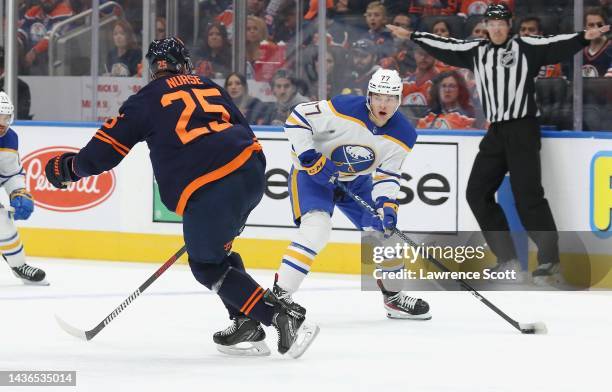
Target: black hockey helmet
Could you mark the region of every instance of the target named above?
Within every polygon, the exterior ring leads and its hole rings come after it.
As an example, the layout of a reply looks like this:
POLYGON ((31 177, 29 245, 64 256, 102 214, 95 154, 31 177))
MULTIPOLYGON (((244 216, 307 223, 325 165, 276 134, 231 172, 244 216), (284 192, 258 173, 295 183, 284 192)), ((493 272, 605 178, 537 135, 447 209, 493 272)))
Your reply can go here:
POLYGON ((485 19, 489 19, 508 20, 512 19, 512 13, 506 5, 502 3, 498 4, 492 4, 488 6, 484 16, 485 19))
POLYGON ((152 41, 147 52, 146 57, 149 62, 151 75, 161 71, 165 71, 180 74, 191 74, 193 71, 193 65, 191 61, 189 52, 182 41, 176 37, 170 37, 152 41))

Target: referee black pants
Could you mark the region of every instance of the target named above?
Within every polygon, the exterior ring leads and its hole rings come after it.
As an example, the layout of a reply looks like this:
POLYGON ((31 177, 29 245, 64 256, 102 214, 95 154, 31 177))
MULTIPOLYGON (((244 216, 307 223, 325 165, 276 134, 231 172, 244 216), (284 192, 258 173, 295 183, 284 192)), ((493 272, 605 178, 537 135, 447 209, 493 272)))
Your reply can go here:
POLYGON ((538 260, 540 264, 559 261, 558 236, 555 223, 541 183, 541 164, 540 157, 541 139, 538 121, 534 118, 521 119, 492 124, 479 145, 479 151, 475 159, 468 182, 466 194, 468 203, 476 218, 490 248, 500 263, 517 257, 510 235, 508 223, 501 207, 495 200, 495 194, 508 171, 509 173, 511 186, 519 217, 529 236, 538 247, 538 260))

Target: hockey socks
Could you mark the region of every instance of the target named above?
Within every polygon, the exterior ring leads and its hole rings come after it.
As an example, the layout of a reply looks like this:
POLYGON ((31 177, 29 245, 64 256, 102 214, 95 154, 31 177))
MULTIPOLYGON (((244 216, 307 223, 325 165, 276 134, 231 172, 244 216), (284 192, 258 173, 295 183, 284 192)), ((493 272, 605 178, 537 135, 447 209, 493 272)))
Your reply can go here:
POLYGON ((203 263, 197 262, 190 260, 189 263, 194 276, 201 284, 214 291, 220 296, 224 303, 228 304, 237 309, 242 313, 268 326, 272 324, 272 319, 274 312, 274 308, 264 303, 262 299, 265 290, 254 281, 246 271, 241 270, 231 267, 225 258, 221 264, 203 263))
POLYGON ((298 232, 284 254, 278 273, 278 286, 291 294, 297 291, 306 276, 309 272, 315 257, 326 245, 329 240, 331 229, 331 218, 328 212, 315 210, 317 211, 310 211, 301 217, 300 222, 300 226, 298 232))
MULTIPOLYGON (((245 271, 244 263, 239 253, 233 252, 225 258, 224 261, 227 261, 231 267, 236 269, 240 271, 245 271)), ((240 310, 229 303, 225 299, 221 298, 224 305, 228 311, 230 319, 233 319, 241 315, 240 310)))
POLYGON ((313 250, 296 242, 292 242, 287 249, 283 257, 278 274, 278 280, 277 284, 283 289, 290 293, 294 293, 298 289, 309 272, 317 253, 313 250))
POLYGON ((25 255, 22 243, 19 235, 16 231, 14 234, 0 239, 0 250, 2 254, 5 258, 10 267, 22 267, 25 263, 25 255))

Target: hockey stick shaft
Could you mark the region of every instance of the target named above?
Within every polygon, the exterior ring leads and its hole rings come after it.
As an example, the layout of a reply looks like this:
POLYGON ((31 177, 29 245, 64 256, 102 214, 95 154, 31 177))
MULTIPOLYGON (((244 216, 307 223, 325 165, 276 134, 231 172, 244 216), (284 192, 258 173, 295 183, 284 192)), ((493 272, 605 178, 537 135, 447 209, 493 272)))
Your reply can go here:
POLYGON ((157 269, 153 275, 152 275, 118 306, 103 320, 94 328, 85 332, 86 340, 90 340, 98 334, 103 329, 127 307, 132 302, 137 298, 156 280, 171 266, 185 253, 186 249, 184 244, 180 249, 161 266, 157 269))
MULTIPOLYGON (((471 293, 477 299, 521 332, 525 332, 518 322, 509 316, 486 298, 470 285, 462 279, 455 279, 456 282, 471 293)), ((373 216, 379 216, 375 209, 367 202, 357 195, 353 194, 348 188, 347 186, 340 181, 336 181, 335 184, 351 198, 359 204, 373 216)), ((418 245, 402 232, 395 227, 392 232, 415 249, 418 245)), ((428 256, 426 259, 444 272, 452 272, 443 263, 432 257, 428 256)))

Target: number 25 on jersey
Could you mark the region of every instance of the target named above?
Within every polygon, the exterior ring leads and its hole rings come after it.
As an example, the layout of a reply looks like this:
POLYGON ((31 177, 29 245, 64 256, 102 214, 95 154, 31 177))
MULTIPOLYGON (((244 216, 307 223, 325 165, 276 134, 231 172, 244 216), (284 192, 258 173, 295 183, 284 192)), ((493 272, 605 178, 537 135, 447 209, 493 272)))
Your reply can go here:
POLYGON ((163 107, 167 107, 176 101, 181 100, 185 106, 176 124, 175 130, 182 143, 186 144, 199 137, 214 132, 221 132, 232 126, 230 122, 230 115, 224 106, 220 105, 212 104, 206 100, 206 97, 222 96, 217 88, 211 88, 201 89, 193 88, 190 92, 183 90, 176 91, 171 93, 164 94, 161 99, 161 103, 163 107), (203 126, 191 129, 186 128, 197 106, 196 99, 202 109, 207 113, 219 113, 221 117, 220 121, 214 120, 203 126))

